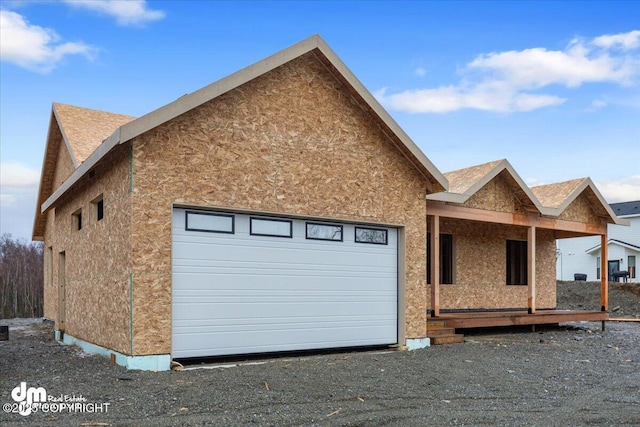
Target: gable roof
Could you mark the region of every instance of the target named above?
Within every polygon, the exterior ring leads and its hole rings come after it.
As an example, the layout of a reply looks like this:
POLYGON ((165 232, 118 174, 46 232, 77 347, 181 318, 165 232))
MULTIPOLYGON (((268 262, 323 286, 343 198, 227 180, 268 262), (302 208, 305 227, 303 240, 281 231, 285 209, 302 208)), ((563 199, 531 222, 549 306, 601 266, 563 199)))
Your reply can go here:
POLYGON ((180 97, 175 101, 139 118, 120 125, 77 168, 72 175, 41 204, 39 214, 46 211, 108 153, 120 144, 125 143, 142 134, 191 110, 304 54, 311 52, 323 63, 332 74, 348 88, 353 98, 378 124, 390 140, 417 169, 428 179, 430 191, 442 191, 448 189, 448 182, 443 175, 400 127, 324 41, 320 36, 315 35, 190 94, 180 97))
MULTIPOLYGON (((632 244, 616 239, 610 239, 607 241, 607 245, 609 245, 613 244, 631 249, 635 251, 640 251, 640 246, 639 246, 632 244)), ((592 253, 601 249, 601 244, 599 244, 595 246, 584 251, 587 253, 592 253)))
POLYGON ((499 175, 503 176, 513 191, 516 198, 527 208, 543 213, 548 214, 548 210, 543 207, 509 162, 505 159, 501 159, 483 164, 457 170, 449 172, 444 174, 449 182, 449 191, 427 195, 428 200, 458 203, 464 203, 478 191, 488 183, 499 175))
POLYGON ((554 215, 559 215, 575 200, 581 195, 585 195, 595 213, 602 218, 606 218, 607 222, 620 225, 629 225, 629 221, 618 218, 590 178, 580 178, 572 180, 556 183, 532 187, 531 190, 544 206, 555 210, 554 215))
POLYGON ((445 173, 445 176, 449 182, 449 190, 444 192, 426 195, 427 200, 462 204, 498 175, 503 176, 512 189, 516 198, 529 210, 537 211, 541 214, 547 216, 558 216, 578 197, 584 193, 598 216, 606 218, 607 222, 622 225, 629 225, 628 221, 617 217, 589 178, 583 178, 529 188, 506 159, 502 159, 445 173))
POLYGON ((64 144, 70 156, 73 166, 77 169, 88 157, 113 131, 124 124, 134 120, 134 117, 94 110, 58 103, 53 103, 46 143, 38 193, 38 198, 32 236, 32 240, 44 240, 45 219, 41 212, 40 208, 53 191, 56 162, 59 151, 60 144, 64 144))
POLYGON ((101 111, 59 103, 54 103, 52 109, 60 127, 63 137, 69 148, 74 164, 76 168, 87 159, 92 152, 108 137, 119 127, 134 120, 135 117, 101 111))
POLYGON ((634 201, 615 203, 609 204, 614 213, 618 216, 626 217, 627 216, 640 216, 640 200, 634 201))

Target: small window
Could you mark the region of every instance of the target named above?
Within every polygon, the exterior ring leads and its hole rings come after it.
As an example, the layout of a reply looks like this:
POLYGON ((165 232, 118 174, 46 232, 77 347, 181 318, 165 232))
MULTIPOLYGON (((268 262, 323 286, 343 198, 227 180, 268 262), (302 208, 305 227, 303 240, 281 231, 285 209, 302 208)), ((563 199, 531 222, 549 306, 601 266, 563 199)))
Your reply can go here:
POLYGON ((506 285, 528 285, 528 266, 527 245, 527 241, 507 240, 506 251, 506 285))
POLYGON ((636 278, 636 256, 634 255, 629 255, 628 258, 628 268, 629 278, 633 279, 636 278))
POLYGON ((188 211, 186 214, 186 218, 185 229, 188 231, 198 231, 234 234, 234 215, 202 212, 192 212, 188 211))
POLYGON ((317 223, 307 222, 306 225, 306 239, 315 240, 343 241, 343 225, 334 225, 317 223))
POLYGON ((274 219, 266 219, 251 217, 250 220, 250 235, 264 236, 281 237, 292 238, 292 220, 274 219))
POLYGON ((101 193, 101 195, 95 198, 91 203, 92 203, 94 207, 94 211, 96 216, 96 220, 99 221, 103 219, 104 217, 104 203, 103 196, 101 193))
POLYGON ((388 245, 388 230, 384 229, 369 228, 361 227, 355 227, 355 242, 360 243, 379 244, 388 245))
POLYGON ((73 225, 76 230, 81 230, 83 225, 82 210, 78 210, 72 214, 73 220, 73 225))
POLYGON ((596 274, 596 279, 599 280, 601 279, 601 272, 600 268, 601 264, 601 258, 599 257, 597 257, 596 274))

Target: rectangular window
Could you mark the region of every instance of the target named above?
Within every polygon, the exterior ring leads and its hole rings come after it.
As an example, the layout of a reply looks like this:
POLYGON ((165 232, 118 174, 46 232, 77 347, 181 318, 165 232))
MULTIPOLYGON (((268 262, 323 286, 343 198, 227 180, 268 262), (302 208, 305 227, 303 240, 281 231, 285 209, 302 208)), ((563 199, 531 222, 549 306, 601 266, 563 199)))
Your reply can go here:
POLYGON ((600 280, 601 278, 601 258, 597 256, 596 276, 597 280, 600 280))
POLYGON ((506 285, 528 285, 528 268, 527 241, 507 240, 506 251, 506 285))
POLYGON ((306 239, 315 240, 343 241, 343 225, 336 225, 306 222, 306 239))
POLYGON ((81 230, 83 225, 82 216, 82 210, 80 209, 72 214, 73 221, 73 225, 76 230, 81 230))
POLYGON ((628 255, 628 268, 629 278, 636 278, 636 256, 634 256, 630 255, 629 257, 628 255))
POLYGON ((197 212, 187 211, 185 218, 185 229, 188 231, 197 231, 221 233, 234 234, 234 215, 204 212, 197 212))
POLYGON ((104 203, 103 196, 102 194, 97 197, 91 202, 94 207, 94 211, 96 216, 96 220, 99 221, 103 219, 104 217, 104 203))
POLYGON ((360 243, 378 244, 387 245, 388 243, 388 230, 384 229, 369 228, 361 227, 355 227, 355 242, 360 243))
POLYGON ((292 220, 274 219, 266 219, 251 217, 250 220, 250 235, 264 236, 279 237, 292 238, 292 220))
MULTIPOLYGON (((440 255, 439 259, 440 263, 440 273, 439 284, 454 284, 454 253, 453 234, 440 234, 440 255)), ((430 233, 427 233, 427 283, 431 284, 431 271, 432 267, 431 262, 431 237, 430 233)))
POLYGON ((97 221, 99 221, 103 219, 104 217, 104 202, 101 198, 96 204, 96 207, 97 221))

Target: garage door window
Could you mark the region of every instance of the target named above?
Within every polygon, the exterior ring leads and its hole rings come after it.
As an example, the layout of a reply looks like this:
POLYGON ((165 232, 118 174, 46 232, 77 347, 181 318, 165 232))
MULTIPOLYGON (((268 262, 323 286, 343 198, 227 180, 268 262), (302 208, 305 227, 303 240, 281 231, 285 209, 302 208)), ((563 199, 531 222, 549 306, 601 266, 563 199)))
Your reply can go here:
POLYGON ((229 214, 222 214, 202 212, 186 212, 186 220, 185 229, 188 231, 198 231, 234 234, 234 216, 229 214))
POLYGON ((339 241, 343 241, 343 227, 339 225, 324 224, 308 222, 306 224, 306 239, 315 240, 339 241))
POLYGON ((355 227, 355 242, 360 243, 379 244, 388 245, 387 230, 383 229, 368 228, 360 227, 355 227))
POLYGON ((292 236, 292 220, 267 219, 251 217, 250 220, 250 234, 260 236, 282 237, 291 238, 292 236))

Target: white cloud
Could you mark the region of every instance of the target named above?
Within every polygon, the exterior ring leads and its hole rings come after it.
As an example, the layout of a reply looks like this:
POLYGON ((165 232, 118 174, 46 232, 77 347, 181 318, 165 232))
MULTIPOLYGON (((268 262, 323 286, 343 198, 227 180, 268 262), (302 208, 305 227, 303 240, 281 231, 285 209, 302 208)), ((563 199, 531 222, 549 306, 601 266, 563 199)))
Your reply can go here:
POLYGON ((609 203, 622 202, 640 200, 640 174, 614 180, 602 180, 594 181, 597 187, 607 201, 609 203))
POLYGON ((30 70, 46 73, 54 69, 63 58, 69 55, 82 55, 91 60, 94 49, 82 42, 72 42, 60 43, 60 37, 54 30, 30 24, 22 15, 11 11, 0 10, 0 59, 30 70))
POLYGON ((4 163, 0 164, 0 185, 2 188, 9 187, 27 187, 36 186, 39 184, 40 172, 36 170, 17 162, 13 162, 9 163, 4 163))
POLYGON ((141 25, 145 23, 162 19, 165 17, 165 12, 161 10, 150 10, 145 0, 129 0, 125 1, 121 0, 63 0, 68 4, 74 7, 87 9, 108 15, 116 18, 116 22, 121 25, 141 25))
POLYGON ((416 75, 422 77, 426 75, 427 71, 425 68, 420 67, 416 69, 415 68, 414 72, 416 75))
POLYGON ((640 48, 640 30, 635 30, 630 32, 621 34, 611 35, 605 35, 597 37, 592 41, 594 45, 605 48, 618 48, 627 50, 640 48))
POLYGON ((40 172, 21 163, 15 162, 0 163, 0 234, 9 233, 18 238, 24 238, 30 241, 33 216, 35 211, 40 172))
MULTIPOLYGON (((551 93, 536 93, 541 89, 557 85, 573 88, 589 83, 611 83, 624 86, 634 84, 640 76, 640 53, 631 51, 640 46, 640 31, 635 30, 628 33, 601 36, 589 41, 575 39, 563 50, 548 50, 544 48, 534 48, 517 51, 496 52, 479 55, 462 69, 463 80, 459 84, 423 89, 412 89, 388 95, 385 90, 378 91, 379 100, 393 109, 413 113, 443 113, 466 109, 505 112, 530 111, 564 103, 566 99, 551 93)), ((603 105, 593 105, 599 108, 603 105)))

